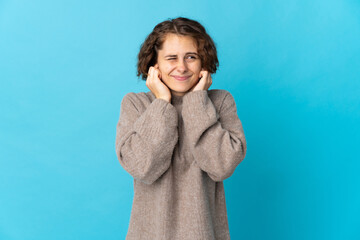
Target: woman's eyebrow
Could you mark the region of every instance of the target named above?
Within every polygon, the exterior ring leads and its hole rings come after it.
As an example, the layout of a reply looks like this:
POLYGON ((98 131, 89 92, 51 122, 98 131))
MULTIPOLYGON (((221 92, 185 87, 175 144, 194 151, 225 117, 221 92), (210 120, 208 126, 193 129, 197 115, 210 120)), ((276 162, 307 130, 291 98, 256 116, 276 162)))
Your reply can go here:
MULTIPOLYGON (((191 54, 199 55, 197 54, 199 53, 194 52, 188 52, 184 55, 191 54)), ((178 55, 167 55, 164 57, 175 57, 178 55)))

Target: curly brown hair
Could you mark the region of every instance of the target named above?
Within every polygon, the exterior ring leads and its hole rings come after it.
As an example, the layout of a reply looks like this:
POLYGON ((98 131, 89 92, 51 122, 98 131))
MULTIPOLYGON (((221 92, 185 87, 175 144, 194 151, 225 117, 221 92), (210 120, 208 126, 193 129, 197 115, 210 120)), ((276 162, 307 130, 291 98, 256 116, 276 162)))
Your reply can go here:
POLYGON ((162 45, 167 34, 172 33, 184 36, 191 36, 196 42, 199 56, 201 60, 201 66, 210 73, 215 73, 219 65, 215 43, 207 33, 204 27, 197 21, 182 17, 172 19, 170 18, 156 25, 151 33, 147 36, 145 40, 141 45, 140 52, 138 53, 137 72, 137 77, 141 76, 142 80, 146 80, 148 71, 149 68, 157 63, 158 51, 162 49, 162 45))

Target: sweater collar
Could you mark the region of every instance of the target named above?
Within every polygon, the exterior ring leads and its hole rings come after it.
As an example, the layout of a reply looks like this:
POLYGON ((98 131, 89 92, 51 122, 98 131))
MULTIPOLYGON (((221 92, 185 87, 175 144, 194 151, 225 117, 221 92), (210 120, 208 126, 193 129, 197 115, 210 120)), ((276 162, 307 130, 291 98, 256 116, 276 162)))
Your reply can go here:
MULTIPOLYGON (((186 95, 182 96, 177 96, 172 94, 171 99, 171 103, 174 104, 181 104, 183 100, 183 97, 186 95)), ((152 101, 156 99, 155 95, 150 91, 146 92, 151 95, 152 101)))
POLYGON ((183 100, 183 96, 179 96, 172 94, 171 98, 171 102, 174 104, 179 104, 180 103, 181 104, 183 100))

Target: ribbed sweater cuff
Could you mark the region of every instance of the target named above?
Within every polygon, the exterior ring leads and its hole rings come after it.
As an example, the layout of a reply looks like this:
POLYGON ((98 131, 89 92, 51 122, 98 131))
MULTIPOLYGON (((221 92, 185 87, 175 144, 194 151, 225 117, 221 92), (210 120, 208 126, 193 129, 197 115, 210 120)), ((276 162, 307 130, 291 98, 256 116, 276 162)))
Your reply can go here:
POLYGON ((218 121, 219 117, 214 105, 209 97, 208 98, 207 90, 198 90, 184 95, 183 104, 182 114, 183 118, 185 131, 189 134, 190 142, 193 147, 199 139, 203 132, 218 121))
POLYGON ((155 99, 148 107, 142 116, 134 125, 134 129, 142 136, 148 141, 153 143, 157 142, 161 142, 168 140, 163 138, 168 138, 165 133, 173 133, 174 128, 178 127, 178 115, 175 107, 165 100, 161 99, 155 99))
POLYGON ((205 121, 210 119, 215 120, 219 118, 218 114, 211 100, 208 96, 208 94, 207 90, 197 90, 197 91, 186 93, 188 94, 184 95, 183 102, 183 112, 187 114, 185 115, 190 115, 189 117, 197 121, 201 122, 201 120, 205 121))

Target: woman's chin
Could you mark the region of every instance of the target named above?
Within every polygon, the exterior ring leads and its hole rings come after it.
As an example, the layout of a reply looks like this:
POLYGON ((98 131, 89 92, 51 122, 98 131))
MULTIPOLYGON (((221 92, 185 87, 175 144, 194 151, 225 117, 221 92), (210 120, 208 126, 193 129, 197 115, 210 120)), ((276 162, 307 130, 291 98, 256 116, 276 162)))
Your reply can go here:
POLYGON ((181 96, 186 94, 190 89, 191 88, 184 88, 186 89, 182 88, 173 88, 175 89, 171 89, 172 95, 174 95, 181 96))

